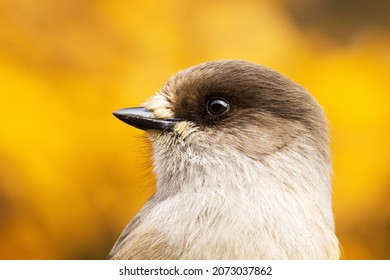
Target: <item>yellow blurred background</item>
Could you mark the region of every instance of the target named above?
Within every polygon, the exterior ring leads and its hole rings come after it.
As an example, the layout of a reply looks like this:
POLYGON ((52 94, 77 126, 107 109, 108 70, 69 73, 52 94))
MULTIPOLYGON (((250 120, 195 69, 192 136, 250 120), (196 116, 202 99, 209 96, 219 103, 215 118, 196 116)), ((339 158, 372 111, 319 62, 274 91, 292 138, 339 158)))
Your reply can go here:
POLYGON ((124 227, 153 191, 148 147, 139 131, 118 121, 110 114, 116 109, 138 105, 157 90, 176 71, 204 61, 229 58, 245 59, 276 69, 309 89, 324 107, 331 124, 334 171, 334 207, 337 231, 346 259, 390 259, 390 113, 390 1, 304 0, 244 0, 240 1, 172 0, 152 1, 64 0, 0 0, 0 259, 104 259, 124 227))

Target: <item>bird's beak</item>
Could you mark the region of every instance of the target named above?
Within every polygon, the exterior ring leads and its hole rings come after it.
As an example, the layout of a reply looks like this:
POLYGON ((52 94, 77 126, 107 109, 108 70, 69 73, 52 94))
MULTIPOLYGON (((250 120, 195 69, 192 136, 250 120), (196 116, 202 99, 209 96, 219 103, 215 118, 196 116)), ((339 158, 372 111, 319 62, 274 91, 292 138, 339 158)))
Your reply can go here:
POLYGON ((146 130, 154 129, 157 130, 163 130, 172 131, 174 126, 180 119, 162 119, 156 118, 154 113, 143 107, 134 107, 132 108, 126 108, 115 111, 113 115, 122 121, 139 129, 146 130))

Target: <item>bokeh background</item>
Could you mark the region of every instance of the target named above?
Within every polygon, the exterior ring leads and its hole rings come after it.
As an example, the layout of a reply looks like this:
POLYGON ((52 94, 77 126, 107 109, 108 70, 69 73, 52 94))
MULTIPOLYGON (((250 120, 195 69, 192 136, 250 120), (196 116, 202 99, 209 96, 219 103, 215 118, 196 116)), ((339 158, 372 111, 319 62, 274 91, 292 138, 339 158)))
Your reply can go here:
POLYGON ((118 121, 110 113, 116 109, 138 105, 157 90, 176 71, 204 61, 229 58, 250 60, 278 70, 309 89, 324 107, 331 124, 334 171, 334 208, 337 229, 345 259, 390 259, 390 113, 390 0, 244 0, 240 1, 172 0, 153 1, 63 0, 0 0, 0 259, 104 259, 125 225, 133 217, 153 191, 153 179, 148 159, 150 152, 141 132, 118 121))

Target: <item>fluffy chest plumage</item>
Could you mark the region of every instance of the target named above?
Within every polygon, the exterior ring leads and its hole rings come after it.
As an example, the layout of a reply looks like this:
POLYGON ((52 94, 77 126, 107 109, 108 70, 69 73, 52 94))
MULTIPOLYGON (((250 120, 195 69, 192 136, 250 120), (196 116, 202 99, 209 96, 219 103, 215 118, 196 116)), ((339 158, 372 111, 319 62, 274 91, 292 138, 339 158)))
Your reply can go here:
POLYGON ((282 169, 272 164, 281 163, 280 159, 270 159, 266 166, 247 158, 242 162, 236 161, 233 170, 221 170, 225 165, 217 162, 218 158, 214 157, 215 164, 206 170, 199 168, 202 159, 193 159, 179 172, 167 176, 167 166, 158 179, 159 183, 157 192, 138 215, 137 225, 126 235, 122 250, 122 258, 193 259, 319 259, 338 258, 339 253, 337 239, 334 235, 333 217, 331 209, 329 189, 326 185, 313 185, 323 180, 315 180, 320 175, 314 166, 307 162, 302 162, 305 166, 294 165, 289 169, 282 169), (306 180, 309 175, 314 180, 306 180))

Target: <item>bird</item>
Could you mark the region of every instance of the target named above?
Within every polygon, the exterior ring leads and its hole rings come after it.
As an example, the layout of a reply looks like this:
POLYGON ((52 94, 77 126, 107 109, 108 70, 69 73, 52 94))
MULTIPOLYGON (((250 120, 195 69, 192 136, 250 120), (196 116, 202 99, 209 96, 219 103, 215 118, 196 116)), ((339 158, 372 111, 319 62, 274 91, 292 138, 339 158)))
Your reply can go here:
POLYGON ((107 259, 200 260, 245 260, 262 259, 275 260, 340 259, 339 241, 335 233, 335 225, 332 207, 332 168, 329 144, 329 125, 323 109, 316 100, 305 88, 271 68, 245 60, 228 59, 204 62, 180 71, 169 79, 164 86, 139 107, 124 108, 114 112, 115 117, 134 127, 145 131, 152 150, 153 168, 156 178, 156 191, 122 232, 109 254, 107 259))

